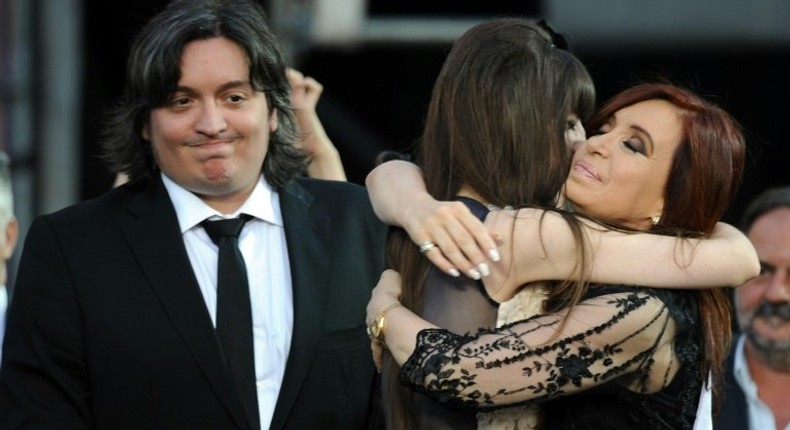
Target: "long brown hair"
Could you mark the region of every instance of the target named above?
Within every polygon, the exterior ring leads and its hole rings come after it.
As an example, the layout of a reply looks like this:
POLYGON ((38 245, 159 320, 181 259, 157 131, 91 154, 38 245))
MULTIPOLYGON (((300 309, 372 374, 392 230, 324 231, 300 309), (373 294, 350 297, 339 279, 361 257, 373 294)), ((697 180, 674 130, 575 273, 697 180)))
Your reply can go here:
MULTIPOLYGON (((509 205, 516 207, 536 206, 552 208, 567 175, 569 156, 564 139, 568 115, 575 113, 581 118, 587 118, 593 111, 595 98, 593 83, 586 69, 576 57, 553 43, 552 35, 534 23, 521 19, 506 18, 482 23, 469 30, 455 42, 435 83, 417 156, 424 173, 428 191, 439 200, 451 200, 463 185, 471 188, 489 203, 500 206, 509 205)), ((423 286, 429 265, 402 229, 393 229, 388 246, 389 265, 401 273, 404 287, 401 299, 404 305, 418 312, 422 309, 423 286)), ((408 412, 410 393, 397 384, 397 366, 389 359, 384 368, 384 401, 387 406, 387 427, 407 429, 414 427, 408 412)))
MULTIPOLYGON (((618 111, 643 101, 659 99, 671 103, 678 110, 682 128, 681 140, 674 153, 669 175, 664 191, 664 208, 659 222, 651 228, 650 233, 671 235, 681 238, 705 237, 711 233, 716 224, 727 212, 741 183, 745 157, 745 140, 740 125, 726 111, 688 90, 665 82, 639 84, 614 96, 588 121, 587 130, 597 130, 618 111)), ((714 398, 720 399, 723 366, 731 341, 731 307, 725 288, 712 288, 697 291, 705 345, 701 375, 712 375, 714 398)), ((576 303, 566 297, 578 297, 583 286, 576 285, 571 291, 552 291, 556 295, 567 295, 562 301, 576 303)))

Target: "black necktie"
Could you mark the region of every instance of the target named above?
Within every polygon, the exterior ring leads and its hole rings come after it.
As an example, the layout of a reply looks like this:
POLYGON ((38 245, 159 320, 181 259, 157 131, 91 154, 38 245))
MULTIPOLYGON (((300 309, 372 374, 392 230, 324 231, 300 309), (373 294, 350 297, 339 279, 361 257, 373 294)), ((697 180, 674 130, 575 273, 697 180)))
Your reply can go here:
POLYGON ((238 247, 238 237, 246 221, 252 217, 247 215, 237 218, 202 222, 203 227, 213 242, 218 245, 217 304, 216 313, 216 332, 224 350, 227 365, 234 379, 241 398, 245 413, 253 429, 260 429, 254 362, 252 320, 250 296, 246 268, 243 257, 238 247))

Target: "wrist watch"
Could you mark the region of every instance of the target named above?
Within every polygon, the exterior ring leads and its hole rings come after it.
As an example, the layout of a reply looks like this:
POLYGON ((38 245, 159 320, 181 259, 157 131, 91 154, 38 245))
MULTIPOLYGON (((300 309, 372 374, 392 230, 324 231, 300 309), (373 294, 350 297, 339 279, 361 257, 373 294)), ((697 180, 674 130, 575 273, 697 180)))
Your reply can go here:
POLYGON ((401 302, 396 302, 383 309, 379 317, 375 319, 367 329, 367 332, 371 339, 383 344, 385 341, 384 331, 385 327, 385 319, 388 313, 394 309, 402 306, 401 302))

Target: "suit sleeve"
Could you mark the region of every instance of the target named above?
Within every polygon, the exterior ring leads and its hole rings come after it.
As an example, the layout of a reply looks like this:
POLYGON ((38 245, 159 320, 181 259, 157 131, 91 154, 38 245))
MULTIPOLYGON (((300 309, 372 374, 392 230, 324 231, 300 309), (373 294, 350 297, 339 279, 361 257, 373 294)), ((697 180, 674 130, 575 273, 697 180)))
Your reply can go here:
POLYGON ((10 305, 0 381, 0 428, 8 430, 19 429, 87 429, 93 427, 90 412, 89 377, 87 372, 82 320, 75 286, 71 279, 67 259, 77 257, 65 255, 51 225, 44 216, 34 222, 28 233, 20 263, 15 292, 10 305))

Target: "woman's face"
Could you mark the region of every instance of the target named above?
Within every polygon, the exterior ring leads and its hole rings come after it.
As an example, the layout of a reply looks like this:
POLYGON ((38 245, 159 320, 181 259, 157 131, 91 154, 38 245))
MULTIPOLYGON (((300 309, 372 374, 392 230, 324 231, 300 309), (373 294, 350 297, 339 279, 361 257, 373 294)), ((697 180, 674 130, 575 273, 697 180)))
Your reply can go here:
POLYGON ((661 214, 663 206, 663 195, 674 153, 680 141, 682 124, 675 106, 663 100, 649 100, 629 106, 618 111, 598 130, 593 133, 589 139, 576 145, 570 172, 565 185, 566 198, 572 203, 576 211, 595 218, 618 223, 635 229, 646 230, 652 225, 651 217, 661 214))

